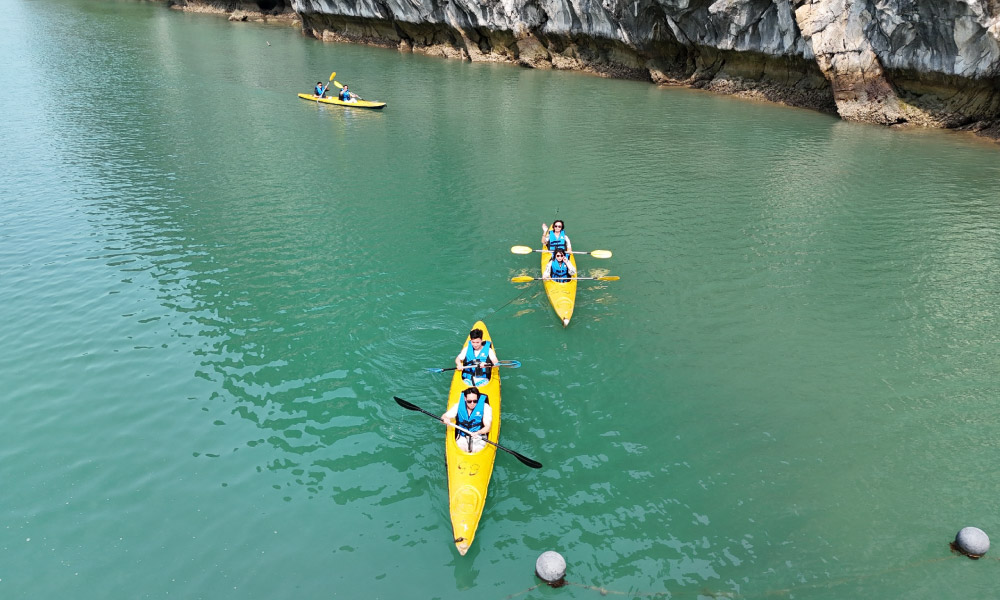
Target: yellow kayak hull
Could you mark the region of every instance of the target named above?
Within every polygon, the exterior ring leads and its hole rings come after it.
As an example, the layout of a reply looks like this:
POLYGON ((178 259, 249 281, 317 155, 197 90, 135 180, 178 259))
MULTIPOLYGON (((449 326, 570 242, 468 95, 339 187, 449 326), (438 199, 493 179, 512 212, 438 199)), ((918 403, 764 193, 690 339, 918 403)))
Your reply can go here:
MULTIPOLYGON (((448 428, 445 441, 445 450, 448 478, 449 506, 455 545, 460 555, 465 555, 473 541, 482 515, 488 486, 493 470, 497 448, 489 443, 479 453, 471 454, 461 449, 456 442, 453 428, 448 428)), ((500 388, 499 369, 495 367, 491 369, 490 381, 479 388, 480 392, 487 395, 492 411, 492 422, 488 439, 494 443, 498 441, 500 425, 500 388)), ((458 403, 462 391, 468 386, 462 379, 461 371, 455 370, 446 405, 449 410, 458 403)), ((471 329, 482 329, 485 341, 491 341, 490 335, 484 323, 479 321, 471 329)), ((470 341, 467 336, 463 349, 470 341)))
POLYGON ((325 97, 321 98, 312 94, 304 93, 298 93, 299 98, 325 104, 330 104, 348 107, 375 109, 381 109, 386 106, 386 102, 377 102, 362 100, 359 99, 353 102, 345 102, 336 98, 330 97, 325 97))
MULTIPOLYGON (((569 282, 561 283, 548 280, 543 280, 544 289, 554 310, 564 326, 568 326, 574 310, 577 287, 577 280, 574 276, 569 282)), ((551 254, 544 251, 541 255, 541 267, 543 274, 551 258, 551 254)), ((576 270, 576 264, 574 256, 569 254, 569 261, 576 270)))

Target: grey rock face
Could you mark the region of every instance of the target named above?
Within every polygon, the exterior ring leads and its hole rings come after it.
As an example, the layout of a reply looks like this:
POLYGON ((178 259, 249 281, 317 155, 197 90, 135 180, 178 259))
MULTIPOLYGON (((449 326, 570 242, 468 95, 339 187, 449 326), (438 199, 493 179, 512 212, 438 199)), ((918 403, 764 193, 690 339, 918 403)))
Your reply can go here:
POLYGON ((832 85, 839 113, 847 119, 888 124, 911 122, 941 126, 960 126, 978 120, 996 120, 1000 112, 1000 52, 998 2, 967 0, 812 0, 801 3, 796 10, 796 18, 803 36, 810 43, 818 65, 832 85))
POLYGON ((536 68, 576 69, 667 84, 682 84, 839 113, 845 119, 885 124, 913 124, 995 130, 1000 137, 1000 0, 284 0, 302 19, 304 31, 321 39, 354 41, 476 61, 509 61, 536 68))

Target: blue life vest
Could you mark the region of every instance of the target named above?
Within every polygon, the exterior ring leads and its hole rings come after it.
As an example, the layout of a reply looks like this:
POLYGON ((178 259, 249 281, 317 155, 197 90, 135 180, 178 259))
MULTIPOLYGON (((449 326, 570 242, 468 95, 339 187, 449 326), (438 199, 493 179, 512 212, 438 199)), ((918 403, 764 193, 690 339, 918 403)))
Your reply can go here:
MULTIPOLYGON (((463 364, 468 365, 475 363, 489 361, 490 342, 484 340, 483 344, 478 353, 473 348, 471 342, 467 343, 467 349, 463 364)), ((491 369, 487 367, 473 367, 475 368, 463 369, 462 373, 463 379, 474 383, 478 386, 483 384, 488 381, 491 373, 491 369)))
POLYGON ((554 259, 550 263, 550 276, 552 280, 561 283, 567 283, 570 279, 569 268, 569 264, 568 260, 561 263, 554 259))
MULTIPOLYGON (((463 394, 459 401, 458 411, 456 417, 456 424, 472 432, 476 432, 483 428, 484 422, 485 405, 488 397, 484 394, 480 394, 476 405, 470 415, 468 411, 463 394)), ((463 437, 470 437, 466 433, 456 429, 456 439, 463 437)))
POLYGON ((547 246, 550 251, 554 251, 559 249, 566 250, 567 248, 566 238, 564 231, 560 231, 554 238, 554 232, 550 229, 548 233, 548 241, 547 246))
POLYGON ((341 91, 341 92, 340 96, 342 101, 348 102, 351 99, 351 97, 350 93, 346 87, 341 91))
POLYGON ((317 96, 321 96, 324 94, 325 90, 325 86, 319 85, 318 84, 315 88, 315 95, 317 96))

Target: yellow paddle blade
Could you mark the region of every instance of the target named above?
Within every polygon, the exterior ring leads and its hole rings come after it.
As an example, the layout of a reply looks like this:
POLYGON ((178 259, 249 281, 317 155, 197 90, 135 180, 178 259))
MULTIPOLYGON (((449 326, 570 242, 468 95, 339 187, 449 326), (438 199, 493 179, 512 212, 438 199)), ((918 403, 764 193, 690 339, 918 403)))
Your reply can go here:
POLYGON ((600 277, 596 277, 595 279, 601 281, 616 281, 620 279, 620 277, 618 276, 604 276, 600 277))
POLYGON ((332 72, 329 78, 329 80, 333 80, 335 78, 336 72, 332 72))
POLYGON ((516 245, 516 246, 511 247, 511 252, 515 254, 531 254, 533 251, 533 249, 527 246, 516 245))
POLYGON ((530 276, 516 276, 511 278, 511 282, 530 282, 534 280, 534 278, 530 276))
POLYGON ((597 250, 590 252, 590 255, 596 258, 608 258, 612 257, 612 252, 607 250, 597 250))
POLYGON ((341 89, 343 86, 337 81, 333 81, 333 85, 339 89, 341 89))

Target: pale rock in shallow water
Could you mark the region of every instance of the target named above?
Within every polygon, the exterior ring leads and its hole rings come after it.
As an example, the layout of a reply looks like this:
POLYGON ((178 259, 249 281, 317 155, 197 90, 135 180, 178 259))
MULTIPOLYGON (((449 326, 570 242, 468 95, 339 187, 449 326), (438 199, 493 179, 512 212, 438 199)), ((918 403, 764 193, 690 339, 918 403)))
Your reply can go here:
POLYGON ((963 527, 956 536, 955 544, 961 552, 973 558, 978 558, 985 554, 990 548, 990 540, 986 533, 980 529, 975 527, 963 527))
POLYGON ((554 551, 544 551, 536 560, 536 565, 535 572, 537 576, 551 585, 557 585, 563 581, 566 573, 566 563, 562 555, 554 551))

